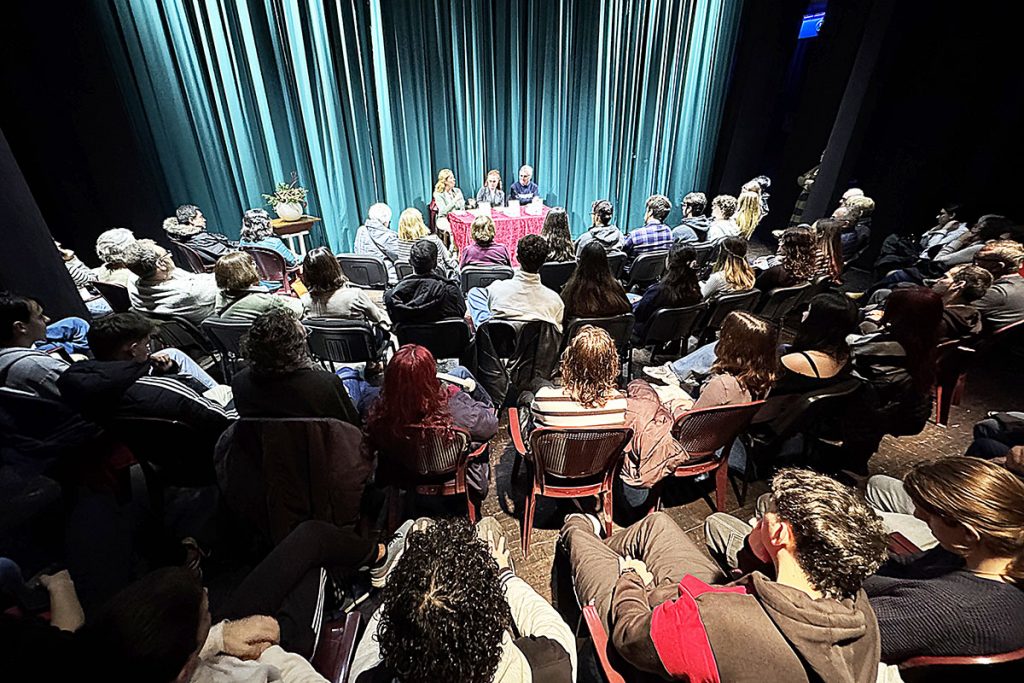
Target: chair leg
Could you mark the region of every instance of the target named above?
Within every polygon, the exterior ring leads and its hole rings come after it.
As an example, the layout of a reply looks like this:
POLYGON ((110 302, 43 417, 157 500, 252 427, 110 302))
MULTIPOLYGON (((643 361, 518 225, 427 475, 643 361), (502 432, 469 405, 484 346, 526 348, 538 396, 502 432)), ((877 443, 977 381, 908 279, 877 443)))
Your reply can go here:
POLYGON ((940 385, 936 387, 936 409, 937 413, 936 420, 936 424, 943 427, 948 426, 948 419, 951 406, 951 392, 945 390, 943 386, 940 385))
POLYGON ((536 493, 532 487, 526 498, 525 503, 523 517, 523 527, 521 536, 524 559, 528 559, 530 542, 534 520, 535 506, 536 503, 535 498, 536 493))
POLYGON ((600 492, 600 498, 604 519, 605 537, 610 538, 613 531, 613 495, 611 490, 600 492))
POLYGON ((513 483, 518 477, 520 468, 522 460, 522 456, 520 454, 518 450, 516 450, 514 460, 511 476, 513 483))
POLYGON ((466 497, 468 516, 471 523, 475 525, 479 518, 479 504, 475 501, 475 497, 472 493, 468 486, 466 492, 466 497))

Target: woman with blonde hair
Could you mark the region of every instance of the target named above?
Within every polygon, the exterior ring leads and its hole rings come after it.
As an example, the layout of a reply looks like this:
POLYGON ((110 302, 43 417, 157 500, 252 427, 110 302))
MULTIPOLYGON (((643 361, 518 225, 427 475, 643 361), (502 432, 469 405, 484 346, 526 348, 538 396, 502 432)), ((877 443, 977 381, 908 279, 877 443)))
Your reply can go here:
POLYGON ((502 181, 499 171, 492 169, 487 172, 484 179, 484 183, 476 195, 476 199, 478 203, 485 202, 493 206, 503 206, 505 203, 505 194, 503 190, 502 181))
POLYGON ((458 270, 458 263, 456 259, 437 235, 431 234, 424 221, 422 213, 417 208, 408 208, 400 214, 396 252, 401 261, 409 262, 411 250, 414 243, 421 239, 425 239, 436 244, 438 251, 438 264, 443 267, 446 275, 458 270))
POLYGON ((216 298, 215 311, 216 315, 223 318, 254 320, 266 311, 276 308, 286 308, 297 316, 301 316, 304 310, 303 304, 297 299, 271 294, 267 288, 260 283, 260 278, 254 261, 251 255, 245 252, 235 251, 224 255, 217 260, 214 271, 215 280, 219 291, 216 298))
POLYGON ((746 239, 739 237, 727 237, 722 242, 719 248, 719 257, 714 270, 706 282, 701 283, 701 293, 704 298, 711 298, 723 294, 747 291, 753 288, 756 278, 753 270, 746 259, 748 243, 746 239))
POLYGON ((625 423, 626 397, 617 389, 617 381, 620 370, 618 353, 614 342, 606 330, 590 325, 584 325, 566 347, 560 363, 562 386, 545 386, 538 389, 530 406, 535 426, 584 428, 621 426, 625 423))
POLYGON ((760 192, 757 192, 744 189, 739 196, 737 204, 737 208, 734 219, 740 229, 740 235, 746 239, 750 238, 763 217, 762 212, 760 192))
POLYGON ((472 224, 471 229, 472 244, 467 245, 460 253, 460 268, 468 265, 481 266, 511 266, 511 258, 506 245, 494 242, 495 232, 495 225, 493 219, 488 215, 476 217, 472 224))
POLYGON ((434 187, 433 198, 436 208, 436 226, 438 230, 442 230, 450 235, 451 229, 447 216, 452 210, 465 210, 465 201, 462 191, 456 185, 456 181, 453 171, 447 168, 443 168, 438 173, 437 180, 434 187))
POLYGON ((895 663, 917 656, 977 656, 1002 654, 1024 646, 1024 479, 1003 467, 978 458, 950 457, 917 465, 904 479, 903 489, 912 504, 915 516, 926 522, 939 545, 923 553, 893 558, 863 584, 880 627, 882 661, 895 663))

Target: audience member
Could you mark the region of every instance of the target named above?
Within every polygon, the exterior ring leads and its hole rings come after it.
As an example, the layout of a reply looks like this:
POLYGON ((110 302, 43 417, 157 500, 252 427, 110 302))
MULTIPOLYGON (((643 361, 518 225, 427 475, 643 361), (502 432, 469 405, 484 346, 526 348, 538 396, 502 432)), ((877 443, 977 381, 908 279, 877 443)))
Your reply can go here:
POLYGON ((105 231, 98 236, 96 243, 96 254, 101 263, 100 267, 93 269, 95 279, 102 282, 126 286, 137 277, 127 268, 126 255, 128 249, 135 241, 135 237, 131 231, 123 228, 114 228, 105 231))
POLYGON ((298 256, 287 247, 283 241, 274 231, 269 214, 264 209, 250 209, 243 215, 239 247, 257 247, 271 250, 281 255, 287 268, 295 268, 298 264, 298 256))
MULTIPOLYGON (((794 205, 794 209, 791 215, 788 227, 795 227, 803 222, 803 212, 812 187, 820 170, 821 164, 820 163, 797 178, 797 182, 800 192, 794 205)), ((824 152, 819 159, 823 161, 824 152)))
POLYGON ((53 241, 61 257, 66 269, 78 291, 89 312, 90 317, 97 317, 109 314, 112 310, 107 302, 89 290, 88 286, 96 277, 95 273, 79 259, 72 250, 64 248, 59 242, 53 241))
POLYGON ((568 518, 559 537, 568 557, 579 604, 594 603, 617 652, 635 669, 673 679, 734 681, 752 678, 778 682, 812 680, 875 682, 878 670, 880 636, 861 583, 883 562, 886 543, 880 520, 851 490, 826 477, 806 471, 785 468, 772 478, 769 508, 747 537, 747 548, 774 573, 774 578, 756 570, 729 584, 719 567, 705 555, 665 512, 658 512, 602 541, 592 520, 575 513, 568 518))
POLYGON ((671 210, 671 203, 668 198, 663 195, 652 195, 646 200, 645 209, 644 226, 631 232, 627 235, 622 248, 627 257, 626 270, 628 270, 636 259, 645 254, 661 251, 667 251, 673 242, 671 231, 664 223, 671 210))
POLYGON ((450 234, 451 230, 447 215, 453 211, 460 211, 465 209, 465 201, 462 191, 456 185, 456 180, 453 173, 450 169, 444 168, 438 172, 437 180, 433 189, 433 200, 436 210, 436 230, 450 234))
MULTIPOLYGON (((849 377, 850 368, 850 348, 847 338, 856 333, 858 311, 855 304, 845 295, 834 291, 814 296, 810 301, 808 311, 798 327, 793 341, 780 357, 780 373, 771 391, 772 399, 788 395, 797 396, 822 389, 849 377)), ((766 419, 766 415, 759 415, 759 420, 766 419)))
POLYGON ((905 492, 913 503, 914 515, 925 521, 939 546, 920 554, 892 558, 864 583, 879 625, 883 661, 899 662, 915 656, 972 656, 1001 654, 1024 646, 1024 566, 1024 535, 1024 480, 1002 467, 976 458, 950 457, 917 465, 904 479, 905 492))
POLYGON ((610 202, 604 198, 593 202, 591 215, 592 226, 576 240, 576 258, 579 258, 585 246, 591 242, 596 242, 604 248, 607 254, 621 253, 625 238, 621 230, 611 223, 613 208, 610 202))
POLYGON ((727 237, 720 242, 719 249, 719 257, 714 270, 708 279, 700 285, 702 296, 707 299, 716 297, 726 293, 736 293, 750 290, 754 285, 756 277, 746 258, 748 243, 743 237, 727 237))
MULTIPOLYGON (((646 492, 631 496, 630 489, 648 489, 688 459, 687 453, 670 434, 675 418, 689 410, 744 403, 764 398, 776 379, 778 364, 775 329, 771 324, 747 312, 734 311, 725 317, 719 339, 712 348, 715 358, 710 367, 710 375, 701 387, 695 401, 678 387, 679 382, 671 366, 666 366, 669 387, 656 389, 645 380, 633 380, 627 387, 627 425, 634 429, 634 436, 621 472, 621 477, 627 485, 627 498, 637 499, 637 495, 646 497, 646 492)), ((655 373, 649 373, 662 380, 667 378, 655 373)))
POLYGON ((539 275, 539 270, 548 256, 549 246, 547 241, 539 235, 530 234, 520 238, 517 247, 517 255, 520 265, 512 279, 496 281, 484 288, 473 288, 468 294, 467 302, 474 324, 477 328, 490 318, 527 321, 538 320, 552 324, 561 332, 565 306, 559 295, 542 284, 539 275))
POLYGON ((612 276, 604 248, 597 241, 591 241, 580 253, 578 265, 563 288, 560 295, 564 305, 564 319, 606 317, 632 312, 632 307, 620 282, 612 276))
POLYGON ((398 236, 394 230, 390 229, 392 211, 386 203, 375 203, 370 207, 364 224, 358 228, 354 242, 354 254, 372 256, 380 259, 384 262, 388 275, 388 284, 392 285, 398 282, 398 278, 395 263, 400 260, 398 253, 398 236))
MULTIPOLYGON (((379 396, 374 397, 372 392, 366 392, 366 398, 362 403, 368 413, 366 431, 371 443, 380 451, 378 469, 384 479, 402 472, 406 463, 395 461, 400 458, 413 458, 411 443, 420 435, 415 428, 424 426, 457 427, 465 430, 473 444, 486 443, 497 433, 498 420, 491 399, 466 368, 459 366, 447 374, 458 382, 441 381, 437 374, 436 360, 427 348, 412 344, 402 346, 386 366, 379 396)), ((467 485, 473 489, 482 501, 487 492, 491 473, 487 451, 481 457, 470 461, 467 467, 467 485)))
POLYGON ((1024 476, 1024 412, 1010 412, 990 412, 988 417, 976 423, 973 429, 973 441, 966 451, 967 456, 1005 461, 1005 465, 1024 476))
POLYGON ((303 261, 303 280, 308 288, 308 293, 301 298, 309 317, 365 320, 372 323, 389 323, 386 313, 370 299, 363 289, 347 286, 348 281, 342 271, 334 254, 326 247, 318 247, 307 253, 303 261))
POLYGON ((847 203, 847 207, 855 212, 855 222, 852 232, 854 238, 851 245, 844 244, 844 259, 848 260, 845 252, 846 248, 852 248, 851 257, 869 244, 870 240, 873 213, 875 209, 875 201, 864 195, 851 198, 847 203))
POLYGON ((283 308, 273 308, 257 318, 241 340, 242 354, 250 364, 233 376, 232 387, 236 408, 240 416, 275 418, 330 417, 358 426, 362 423, 341 379, 333 373, 316 368, 310 358, 305 329, 293 313, 283 308))
POLYGON ((485 176, 484 183, 476 195, 476 199, 478 203, 488 203, 491 207, 504 206, 506 201, 503 189, 501 176, 498 170, 489 170, 485 176))
POLYGON ((823 218, 816 221, 813 225, 815 236, 815 277, 824 277, 838 285, 841 281, 841 275, 844 265, 840 233, 844 224, 842 221, 831 218, 823 218))
POLYGON ((222 256, 236 249, 237 245, 221 234, 211 233, 206 230, 207 222, 205 217, 199 208, 190 204, 180 205, 176 210, 175 215, 164 222, 163 227, 169 238, 193 249, 199 254, 205 264, 212 265, 222 256))
POLYGON ((894 269, 903 268, 914 265, 918 260, 929 261, 936 256, 945 245, 965 234, 968 229, 967 223, 958 217, 967 215, 959 204, 949 203, 942 206, 935 218, 937 224, 919 236, 906 232, 894 232, 884 239, 874 265, 874 272, 884 274, 894 269))
POLYGON ((468 265, 477 266, 511 266, 511 258, 507 246, 503 244, 494 242, 495 234, 495 225, 493 220, 488 214, 476 218, 473 222, 471 228, 471 235, 473 242, 465 246, 460 255, 459 266, 464 267, 468 265))
POLYGON ((993 329, 1020 321, 1024 318, 1024 279, 1019 272, 1024 261, 1024 247, 1018 242, 1007 240, 999 240, 985 245, 976 253, 974 260, 975 264, 990 272, 994 280, 983 296, 973 304, 980 313, 986 326, 993 329))
POLYGON ((466 303, 458 283, 436 273, 439 249, 435 242, 425 239, 415 242, 410 253, 410 260, 414 273, 398 282, 395 286, 384 293, 384 303, 390 318, 395 324, 436 322, 443 319, 462 318, 466 312, 466 303))
POLYGON ((711 224, 708 229, 705 241, 716 244, 727 237, 737 237, 741 235, 741 230, 734 217, 737 207, 737 201, 735 197, 728 195, 718 195, 712 202, 711 224))
POLYGON ((762 303, 766 300, 771 291, 777 288, 792 287, 809 281, 815 272, 815 238, 813 232, 805 228, 796 227, 785 229, 780 238, 776 263, 757 275, 753 286, 762 292, 762 303))
POLYGON ((424 222, 421 212, 414 208, 408 208, 401 213, 399 221, 398 240, 395 250, 400 260, 409 261, 411 250, 416 242, 423 239, 433 242, 437 248, 438 256, 438 264, 441 268, 441 273, 449 277, 454 273, 458 273, 458 259, 450 253, 442 240, 435 234, 431 234, 424 222))
POLYGON ((704 214, 707 203, 706 195, 701 192, 691 192, 684 196, 682 206, 683 217, 680 225, 672 230, 672 237, 675 242, 688 243, 703 241, 710 225, 710 218, 704 214))
POLYGON ((518 181, 511 185, 508 196, 509 201, 516 200, 522 205, 531 203, 535 197, 540 197, 539 186, 532 180, 534 172, 532 166, 524 165, 519 170, 518 181))
POLYGON ((177 269, 169 252, 151 240, 143 239, 135 242, 126 253, 127 267, 138 277, 128 288, 132 308, 144 312, 175 315, 182 317, 197 325, 214 313, 218 290, 213 274, 193 274, 177 269))
POLYGON ((585 324, 563 350, 560 365, 561 386, 546 384, 538 388, 532 396, 529 410, 531 419, 523 422, 540 427, 592 428, 625 426, 626 397, 617 388, 620 366, 618 353, 614 342, 606 330, 585 324))
POLYGON ((70 365, 67 361, 34 347, 37 343, 46 341, 49 319, 43 313, 42 305, 36 300, 7 292, 0 292, 0 386, 31 393, 44 398, 56 400, 60 398, 60 392, 56 384, 59 377, 70 365))
POLYGON ((666 269, 661 280, 648 287, 641 298, 636 303, 633 311, 635 316, 634 339, 638 341, 644 338, 647 326, 656 312, 663 308, 676 308, 690 306, 700 302, 702 298, 696 265, 696 252, 692 246, 687 246, 685 242, 675 242, 666 257, 666 269))
POLYGON ((860 188, 853 187, 846 190, 841 197, 838 204, 839 207, 843 207, 848 206, 851 200, 857 197, 861 197, 865 195, 864 191, 860 188))
POLYGON ((354 681, 473 681, 503 683, 538 681, 569 683, 576 680, 576 642, 572 632, 552 606, 515 574, 500 524, 489 516, 473 528, 465 520, 451 519, 424 522, 425 528, 406 535, 404 551, 385 583, 381 606, 371 619, 357 649, 349 678, 354 681))
POLYGON ((976 254, 988 243, 992 241, 1007 239, 1013 235, 1014 224, 1004 216, 993 214, 987 214, 981 216, 969 230, 962 232, 958 238, 949 240, 932 260, 935 266, 942 270, 946 270, 955 265, 972 262, 976 254))
MULTIPOLYGON (((746 184, 737 201, 737 209, 735 215, 735 221, 740 231, 740 236, 749 240, 763 218, 760 191, 747 189, 746 184)), ((753 186, 758 187, 755 182, 753 186)))
POLYGON ((232 318, 246 320, 253 320, 271 308, 282 307, 289 309, 297 316, 301 316, 305 309, 298 299, 270 294, 268 289, 260 283, 260 278, 251 254, 235 250, 217 260, 214 271, 215 280, 219 290, 215 305, 216 315, 223 318, 232 318))
POLYGON ((545 238, 549 246, 549 251, 546 260, 550 262, 559 262, 572 261, 576 258, 568 223, 568 215, 563 207, 555 207, 548 212, 544 219, 541 236, 545 238))

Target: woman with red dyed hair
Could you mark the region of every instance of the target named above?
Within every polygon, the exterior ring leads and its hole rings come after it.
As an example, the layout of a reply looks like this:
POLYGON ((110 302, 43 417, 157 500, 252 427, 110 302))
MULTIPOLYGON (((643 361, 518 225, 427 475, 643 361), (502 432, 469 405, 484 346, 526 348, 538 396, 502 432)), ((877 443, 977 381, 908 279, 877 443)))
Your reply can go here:
MULTIPOLYGON (((386 366, 380 392, 369 408, 366 431, 371 444, 382 452, 401 452, 408 442, 411 426, 459 427, 466 430, 474 444, 487 442, 497 434, 498 420, 491 399, 466 368, 456 367, 448 374, 439 376, 435 359, 429 350, 419 345, 403 345, 386 366)), ((490 467, 487 455, 476 461, 471 461, 467 471, 467 484, 483 498, 488 488, 490 467)))

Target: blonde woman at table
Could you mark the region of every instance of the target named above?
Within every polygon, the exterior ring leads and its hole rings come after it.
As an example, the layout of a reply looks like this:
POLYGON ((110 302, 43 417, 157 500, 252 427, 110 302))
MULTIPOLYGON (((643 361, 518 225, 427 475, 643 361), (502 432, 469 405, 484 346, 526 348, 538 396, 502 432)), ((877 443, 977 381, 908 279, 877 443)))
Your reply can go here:
POLYGON ((451 169, 443 168, 438 173, 437 181, 434 188, 433 199, 437 209, 436 226, 438 230, 442 230, 450 236, 451 230, 447 216, 452 210, 465 210, 465 200, 461 189, 457 188, 454 174, 451 169))
POLYGON ((408 208, 400 214, 396 251, 400 261, 410 262, 410 254, 413 244, 422 238, 435 243, 438 249, 438 265, 447 276, 458 272, 458 263, 455 257, 451 254, 438 235, 431 234, 424 222, 422 214, 417 208, 408 208))
POLYGON ((488 171, 485 177, 484 184, 480 189, 476 195, 477 203, 486 202, 493 206, 505 206, 505 194, 503 190, 501 177, 498 171, 493 169, 488 171))

